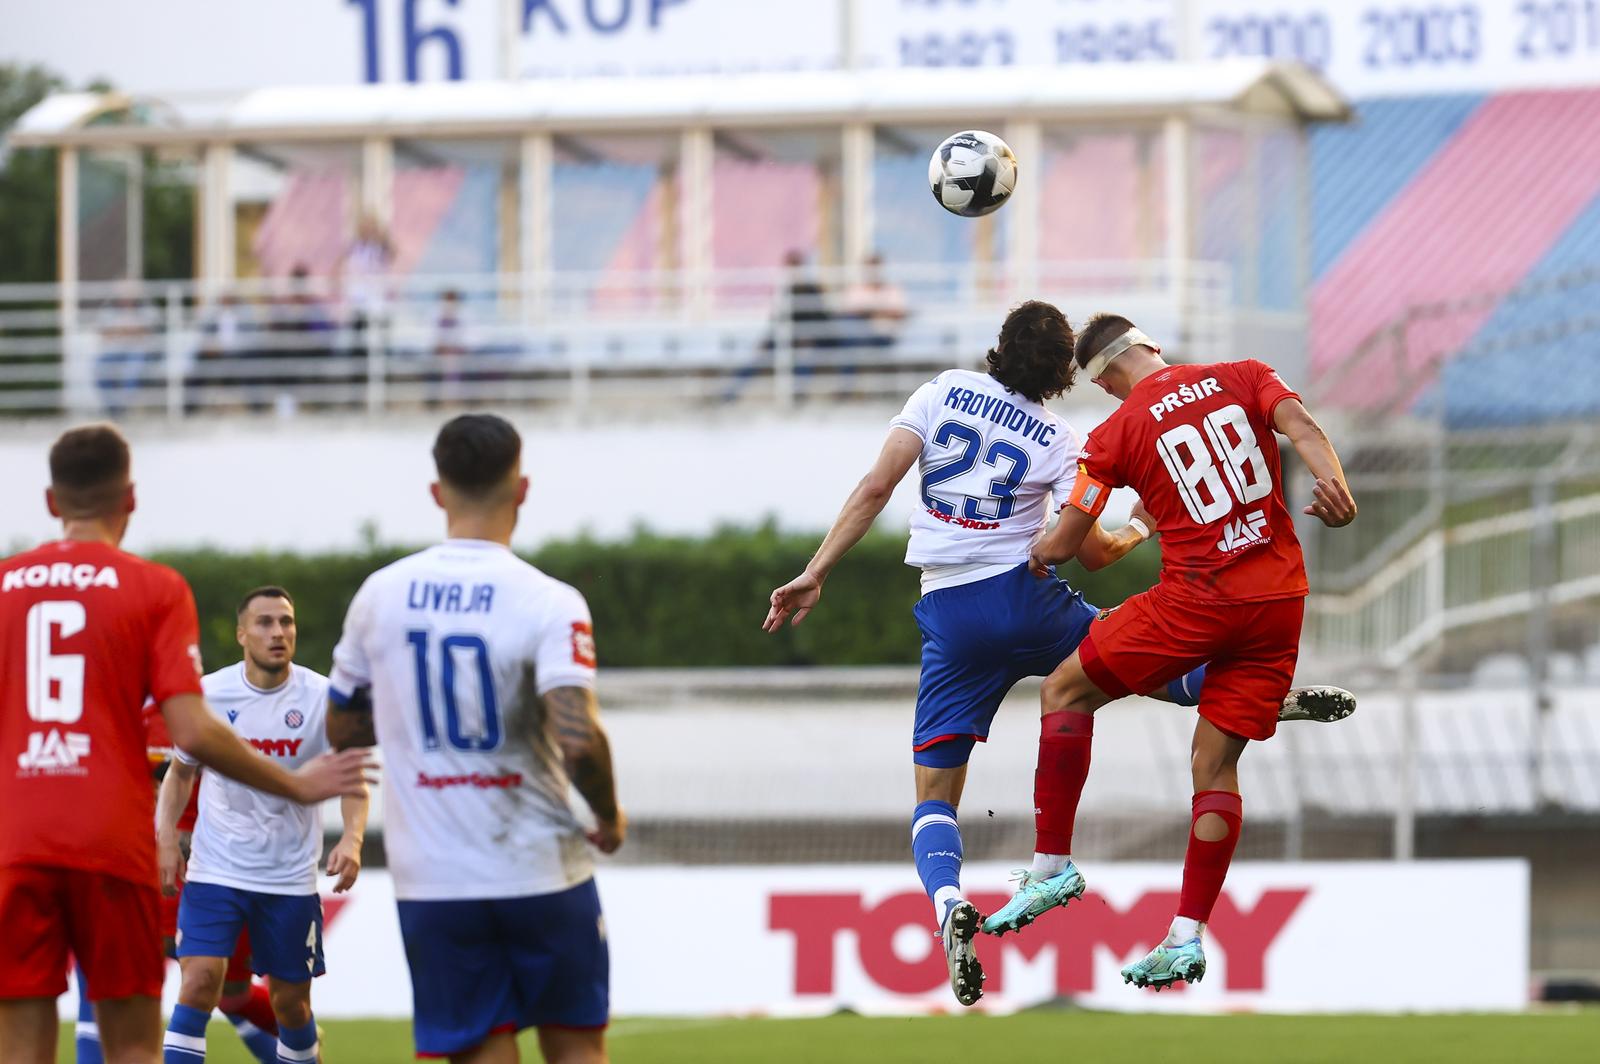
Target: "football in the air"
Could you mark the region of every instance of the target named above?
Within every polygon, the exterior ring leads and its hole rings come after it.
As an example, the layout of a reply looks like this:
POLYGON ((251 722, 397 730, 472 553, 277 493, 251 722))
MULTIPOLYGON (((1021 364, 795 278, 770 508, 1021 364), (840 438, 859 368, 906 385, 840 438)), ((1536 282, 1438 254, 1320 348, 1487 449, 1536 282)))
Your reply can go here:
POLYGON ((934 151, 929 164, 929 180, 934 198, 948 211, 966 217, 979 217, 999 209, 1011 197, 1017 178, 1017 160, 1009 146, 997 136, 984 131, 968 130, 951 135, 934 151))

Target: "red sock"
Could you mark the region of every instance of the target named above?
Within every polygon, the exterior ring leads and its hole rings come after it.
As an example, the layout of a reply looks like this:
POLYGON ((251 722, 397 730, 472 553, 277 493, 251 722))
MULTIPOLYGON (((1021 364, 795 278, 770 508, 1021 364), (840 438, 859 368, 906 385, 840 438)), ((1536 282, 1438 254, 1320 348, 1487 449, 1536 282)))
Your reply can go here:
POLYGON ((1063 855, 1070 854, 1076 812, 1089 769, 1093 724, 1093 714, 1062 712, 1054 712, 1042 715, 1040 741, 1035 782, 1036 852, 1063 855))
POLYGON ((1203 922, 1208 920, 1220 892, 1238 841, 1242 820, 1242 801, 1239 795, 1229 791, 1208 790, 1197 793, 1193 797, 1191 831, 1186 852, 1182 885, 1177 915, 1203 922), (1194 826, 1205 813, 1215 813, 1226 822, 1227 832, 1221 840, 1203 841, 1194 834, 1194 826))

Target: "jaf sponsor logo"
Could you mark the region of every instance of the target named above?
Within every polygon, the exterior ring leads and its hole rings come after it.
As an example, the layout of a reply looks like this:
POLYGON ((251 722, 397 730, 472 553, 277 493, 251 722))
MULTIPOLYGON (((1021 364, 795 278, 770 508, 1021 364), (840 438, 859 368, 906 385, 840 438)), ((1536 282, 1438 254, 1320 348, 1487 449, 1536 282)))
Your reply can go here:
POLYGON ((1264 541, 1264 531, 1267 521, 1263 510, 1255 510, 1241 518, 1237 518, 1225 525, 1222 537, 1217 544, 1217 549, 1224 553, 1229 553, 1264 541))
POLYGON ((29 734, 27 750, 19 755, 17 760, 21 776, 46 775, 84 775, 88 771, 79 763, 90 753, 90 735, 83 733, 52 729, 44 732, 37 731, 29 734))
MULTIPOLYGON (((772 894, 769 903, 769 929, 794 935, 793 987, 796 995, 828 995, 836 993, 837 940, 842 933, 853 943, 863 973, 884 992, 911 997, 937 991, 948 979, 944 959, 929 929, 929 902, 922 892, 905 892, 868 905, 859 893, 772 894), (896 948, 896 941, 908 927, 927 936, 928 948, 922 956, 907 960, 896 948)), ((1095 991, 1095 953, 1103 948, 1119 958, 1131 958, 1155 946, 1178 904, 1178 891, 1150 890, 1122 909, 1098 894, 1088 893, 1066 912, 1041 919, 1021 935, 986 940, 986 992, 1003 994, 1008 968, 1049 955, 1057 995, 1080 994, 1095 991)), ((1208 939, 1226 955, 1225 991, 1264 991, 1266 955, 1311 892, 1309 888, 1268 889, 1247 909, 1223 893, 1208 925, 1208 939)), ((974 892, 969 899, 982 911, 994 911, 1008 900, 1005 894, 974 892)))

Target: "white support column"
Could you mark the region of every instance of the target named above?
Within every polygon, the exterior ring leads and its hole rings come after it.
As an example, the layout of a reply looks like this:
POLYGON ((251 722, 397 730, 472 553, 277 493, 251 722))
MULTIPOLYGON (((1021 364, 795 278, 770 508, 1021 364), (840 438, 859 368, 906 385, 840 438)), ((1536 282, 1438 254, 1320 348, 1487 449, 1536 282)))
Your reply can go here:
POLYGON ((521 240, 520 259, 522 279, 522 321, 529 326, 545 317, 550 309, 550 275, 553 263, 552 216, 553 142, 549 132, 524 134, 520 144, 519 192, 521 220, 521 240))
POLYGON ((229 143, 213 143, 205 146, 202 153, 200 181, 198 185, 199 253, 198 275, 203 290, 211 293, 234 278, 234 219, 231 191, 231 174, 234 149, 229 143))
POLYGON ((79 218, 79 154, 77 148, 67 147, 58 151, 58 283, 61 289, 61 309, 63 333, 67 328, 70 320, 75 326, 77 304, 77 289, 80 275, 79 218))
POLYGON ((126 205, 125 256, 124 274, 128 280, 143 280, 144 183, 143 153, 139 147, 131 147, 125 151, 123 160, 126 171, 125 201, 126 205))
POLYGON ((691 127, 683 130, 680 139, 680 229, 682 244, 681 260, 686 291, 685 308, 691 320, 703 320, 709 316, 711 308, 710 276, 713 268, 713 199, 714 141, 710 127, 691 127))
POLYGON ((1007 123, 1006 139, 1019 161, 1028 160, 1024 165, 1032 167, 1020 174, 1016 188, 1006 206, 1008 278, 1014 299, 1034 298, 1038 290, 1041 250, 1040 232, 1042 199, 1038 183, 1042 176, 1043 138, 1041 123, 1034 120, 1020 120, 1007 123))
POLYGON ((78 329, 80 260, 79 253, 79 154, 77 148, 65 147, 58 150, 58 304, 63 404, 72 414, 87 414, 96 411, 98 402, 94 379, 92 354, 85 349, 78 329))
POLYGON ((1243 256, 1242 276, 1235 279, 1235 303, 1245 308, 1252 318, 1259 320, 1262 308, 1260 268, 1262 245, 1262 162, 1263 130, 1259 122, 1246 121, 1240 130, 1245 153, 1244 192, 1244 217, 1240 220, 1242 227, 1242 242, 1247 252, 1243 256))
POLYGON ((1193 186, 1192 125, 1188 116, 1173 115, 1164 122, 1166 246, 1167 285, 1175 308, 1179 335, 1174 337, 1176 353, 1187 356, 1189 346, 1191 302, 1189 266, 1193 258, 1193 220, 1191 214, 1191 191, 1193 186))
POLYGON ((393 143, 388 138, 366 138, 362 143, 360 182, 360 206, 363 213, 370 213, 376 216, 386 229, 392 224, 394 166, 393 161, 393 143))
POLYGON ((859 279, 861 264, 873 248, 873 166, 874 146, 872 126, 864 123, 853 123, 843 126, 841 146, 841 179, 843 205, 841 254, 847 277, 852 284, 859 279))
MULTIPOLYGON (((372 137, 363 139, 360 172, 360 210, 362 214, 374 216, 387 233, 393 223, 393 143, 389 138, 372 137)), ((393 339, 393 319, 387 315, 379 315, 369 322, 364 334, 366 346, 366 405, 369 416, 378 416, 386 407, 387 363, 393 339)))

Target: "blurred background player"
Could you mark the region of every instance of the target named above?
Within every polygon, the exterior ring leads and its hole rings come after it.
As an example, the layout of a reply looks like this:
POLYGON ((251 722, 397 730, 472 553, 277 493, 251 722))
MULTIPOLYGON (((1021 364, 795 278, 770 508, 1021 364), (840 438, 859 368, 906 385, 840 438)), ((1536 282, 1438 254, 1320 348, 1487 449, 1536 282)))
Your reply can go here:
MULTIPOLYGON (((316 870, 322 847, 321 809, 292 804, 215 775, 203 782, 186 877, 177 833, 179 816, 195 789, 199 768, 180 746, 162 787, 157 810, 159 865, 163 889, 174 889, 180 877, 187 879, 178 914, 177 952, 183 980, 165 1039, 166 1064, 183 1064, 204 1059, 206 1024, 225 993, 228 964, 243 931, 248 931, 252 969, 266 975, 277 1032, 274 1056, 262 1057, 265 1038, 246 1039, 259 1059, 295 1062, 315 1059, 319 1040, 310 1002, 311 978, 324 972, 321 900, 317 892, 316 870)), ((267 586, 248 591, 237 608, 237 634, 244 659, 203 678, 209 706, 252 745, 289 765, 303 764, 328 749, 324 724, 328 687, 326 678, 293 662, 297 636, 293 600, 283 587, 267 586)), ((347 891, 357 877, 369 803, 365 793, 341 797, 344 832, 328 858, 329 874, 338 876, 335 892, 347 891)))
POLYGON ((610 750, 593 691, 596 652, 587 604, 580 593, 517 558, 508 548, 529 483, 521 472, 521 438, 509 423, 495 415, 456 416, 439 431, 433 451, 438 477, 431 494, 447 516, 447 540, 378 571, 366 580, 351 604, 335 655, 328 728, 335 747, 380 743, 395 782, 386 801, 386 844, 412 982, 416 1052, 474 1064, 518 1060, 515 1031, 534 1026, 546 1060, 574 1064, 604 1061, 609 1007, 609 957, 588 844, 610 854, 623 842, 626 821, 617 800, 610 750), (587 836, 568 800, 570 780, 599 822, 587 836))
MULTIPOLYGON (((1077 361, 1093 381, 1122 403, 1086 440, 1074 489, 1061 521, 1033 550, 1033 563, 1040 568, 1070 559, 1082 548, 1111 489, 1126 485, 1140 493, 1164 538, 1160 582, 1094 621, 1077 651, 1046 679, 1041 695, 1041 734, 1074 738, 1077 757, 1054 763, 1062 779, 1040 816, 1071 823, 1087 775, 1094 710, 1116 698, 1169 681, 1200 662, 1210 663, 1194 735, 1192 818, 1178 911, 1167 936, 1147 957, 1122 969, 1125 982, 1158 988, 1203 977, 1206 964, 1201 939, 1237 844, 1243 815, 1236 764, 1248 741, 1271 738, 1296 665, 1307 584, 1302 553, 1284 496, 1275 430, 1286 435, 1315 480, 1315 501, 1304 510, 1332 528, 1349 524, 1357 511, 1329 439, 1276 372, 1258 360, 1168 367, 1155 343, 1124 317, 1101 314, 1088 321, 1078 342, 1077 361)), ((1082 881, 1067 855, 1062 876, 1082 881)), ((1047 746, 1041 742, 1040 773, 1047 770, 1047 746)))
POLYGON ((113 426, 101 424, 68 430, 51 447, 47 507, 63 524, 62 538, 0 563, 0 659, 24 665, 0 672, 0 806, 0 925, 6 929, 6 950, 0 954, 0 1058, 8 1064, 53 1064, 57 1037, 56 998, 65 991, 69 951, 83 967, 106 1057, 121 1064, 153 1064, 161 1058, 159 997, 163 974, 153 822, 154 806, 140 709, 153 698, 178 744, 211 769, 291 800, 308 803, 364 788, 368 756, 358 751, 319 759, 292 773, 252 750, 212 717, 201 695, 197 620, 192 594, 178 573, 119 550, 135 503, 128 444, 113 426))
MULTIPOLYGON (((1052 504, 1064 507, 1077 477, 1078 436, 1042 403, 1070 388, 1076 372, 1073 333, 1064 315, 1054 305, 1030 300, 1008 313, 984 373, 950 369, 916 390, 897 417, 875 465, 854 491, 804 573, 772 593, 764 629, 775 633, 790 614, 797 625, 816 604, 829 572, 871 527, 905 473, 920 461, 923 509, 912 516, 906 562, 922 568, 922 596, 914 611, 924 643, 912 743, 917 803, 912 819, 912 849, 919 874, 935 908, 953 991, 964 1006, 981 997, 983 973, 972 942, 982 917, 960 892, 962 841, 956 817, 972 746, 985 739, 1002 700, 1020 678, 1047 675, 1075 650, 1098 611, 1062 580, 1037 578, 1028 568, 1029 548, 1043 530, 1052 504)), ((1141 509, 1124 528, 1112 533, 1091 521, 1077 558, 1091 570, 1123 558, 1151 533, 1141 509)), ((1282 707, 1297 719, 1338 719, 1354 709, 1348 692, 1319 689, 1282 707)), ((1182 705, 1196 705, 1206 674, 1200 658, 1186 675, 1138 688, 1182 705)), ((1042 761, 1035 786, 1046 793, 1060 787, 1059 773, 1042 761)), ((1051 906, 1024 894, 1016 918, 1024 922, 1051 906)), ((1082 892, 1081 882, 1053 881, 1049 890, 1082 892)), ((1051 851, 1068 852, 1071 823, 1051 851)))

